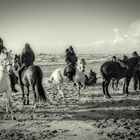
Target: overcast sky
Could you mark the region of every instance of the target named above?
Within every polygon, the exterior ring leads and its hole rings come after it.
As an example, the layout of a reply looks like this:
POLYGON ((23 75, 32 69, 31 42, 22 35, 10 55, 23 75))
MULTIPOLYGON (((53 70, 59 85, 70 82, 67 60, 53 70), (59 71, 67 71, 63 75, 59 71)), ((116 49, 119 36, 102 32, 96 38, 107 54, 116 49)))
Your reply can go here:
MULTIPOLYGON (((29 42, 36 53, 63 53, 65 48, 69 45, 73 45, 77 53, 109 53, 116 52, 116 46, 119 46, 119 50, 124 45, 131 44, 129 39, 134 37, 129 34, 137 34, 137 42, 140 37, 140 33, 136 31, 140 29, 140 0, 0 0, 0 36, 3 38, 5 46, 10 49, 13 49, 14 52, 20 52, 26 42, 29 42), (135 31, 131 31, 135 29, 135 31)), ((134 43, 134 39, 133 40, 133 46, 127 46, 129 51, 140 48, 138 48, 139 42, 134 43)))

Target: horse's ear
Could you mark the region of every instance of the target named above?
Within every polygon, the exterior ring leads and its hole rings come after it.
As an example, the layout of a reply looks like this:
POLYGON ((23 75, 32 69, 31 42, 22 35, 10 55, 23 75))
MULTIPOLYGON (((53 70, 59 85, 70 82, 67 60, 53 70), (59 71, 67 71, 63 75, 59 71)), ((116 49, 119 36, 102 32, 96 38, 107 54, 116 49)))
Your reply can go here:
POLYGON ((9 53, 12 53, 12 50, 10 50, 9 53))

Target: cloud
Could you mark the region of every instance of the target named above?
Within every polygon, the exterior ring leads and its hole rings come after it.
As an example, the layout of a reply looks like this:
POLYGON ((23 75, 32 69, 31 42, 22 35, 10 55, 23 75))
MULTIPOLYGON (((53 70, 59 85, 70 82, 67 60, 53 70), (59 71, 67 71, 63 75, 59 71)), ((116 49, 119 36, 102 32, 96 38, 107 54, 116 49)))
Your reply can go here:
POLYGON ((86 46, 86 52, 89 53, 100 53, 113 54, 117 53, 124 54, 130 54, 134 51, 138 51, 136 52, 140 53, 140 20, 133 22, 130 26, 130 27, 126 33, 124 34, 121 33, 119 29, 120 28, 116 28, 113 30, 115 38, 112 40, 108 41, 100 40, 102 41, 93 42, 92 45, 88 46, 86 46))

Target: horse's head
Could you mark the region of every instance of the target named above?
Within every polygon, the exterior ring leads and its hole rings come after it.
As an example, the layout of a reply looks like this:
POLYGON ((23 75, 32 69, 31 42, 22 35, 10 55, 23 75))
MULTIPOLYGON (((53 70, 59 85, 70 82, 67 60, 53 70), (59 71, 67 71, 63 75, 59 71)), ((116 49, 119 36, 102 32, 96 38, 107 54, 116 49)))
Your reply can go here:
POLYGON ((78 61, 78 66, 77 67, 79 71, 84 72, 85 72, 85 70, 86 62, 84 58, 83 58, 79 60, 78 61))
POLYGON ((2 68, 3 66, 3 70, 5 70, 10 73, 12 71, 13 71, 12 59, 12 55, 10 50, 9 52, 6 50, 4 50, 1 55, 1 60, 0 58, 1 63, 0 61, 2 68))
POLYGON ((21 66, 20 61, 20 55, 15 54, 14 61, 14 69, 17 71, 20 66, 21 66))

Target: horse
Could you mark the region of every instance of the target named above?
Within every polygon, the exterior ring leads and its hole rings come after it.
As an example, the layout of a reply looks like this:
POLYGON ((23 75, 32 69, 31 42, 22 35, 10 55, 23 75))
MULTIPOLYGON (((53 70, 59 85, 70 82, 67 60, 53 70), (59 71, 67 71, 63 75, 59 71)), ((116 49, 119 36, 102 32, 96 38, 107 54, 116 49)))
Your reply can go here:
POLYGON ((10 110, 11 113, 11 116, 12 120, 16 119, 13 112, 11 98, 11 94, 12 92, 11 87, 11 83, 9 75, 10 72, 13 71, 12 60, 11 52, 8 52, 7 49, 5 53, 4 51, 1 55, 0 62, 0 93, 6 93, 6 97, 8 101, 7 103, 6 101, 6 110, 7 114, 10 110))
MULTIPOLYGON (((24 104, 25 106, 26 102, 24 94, 24 87, 26 87, 27 88, 27 105, 29 105, 29 94, 30 90, 28 89, 32 88, 31 89, 34 94, 35 101, 35 105, 34 108, 36 108, 37 102, 42 101, 44 101, 44 103, 47 99, 42 83, 43 75, 43 73, 40 67, 36 65, 32 65, 28 67, 22 72, 21 76, 22 78, 22 83, 24 83, 20 85, 21 87, 23 99, 23 106, 24 104), (38 94, 38 98, 37 100, 37 96, 38 94)), ((14 67, 16 71, 21 67, 20 55, 15 55, 14 62, 14 67)))
POLYGON ((126 78, 124 79, 123 92, 124 93, 128 96, 128 89, 130 81, 133 75, 134 70, 138 63, 139 63, 140 59, 139 57, 134 57, 127 59, 125 63, 127 66, 127 68, 122 68, 118 62, 110 61, 108 61, 102 64, 100 70, 101 74, 103 78, 102 86, 103 90, 104 97, 105 96, 109 98, 111 98, 110 94, 109 93, 108 88, 109 84, 112 79, 113 78, 118 80, 122 78, 126 78))
MULTIPOLYGON (((80 97, 80 92, 82 85, 85 89, 85 78, 86 78, 84 73, 85 71, 86 62, 84 58, 83 58, 79 60, 78 61, 78 62, 75 68, 75 73, 73 77, 73 79, 74 84, 76 84, 78 89, 78 97, 80 97)), ((64 82, 68 83, 69 82, 70 82, 68 78, 68 77, 64 75, 64 69, 66 68, 58 68, 52 72, 51 76, 48 81, 49 83, 53 83, 57 84, 59 93, 61 94, 64 99, 64 94, 61 88, 62 88, 64 82)), ((71 77, 71 75, 69 74, 68 76, 71 77)), ((72 79, 72 78, 69 78, 71 79, 72 79)))

